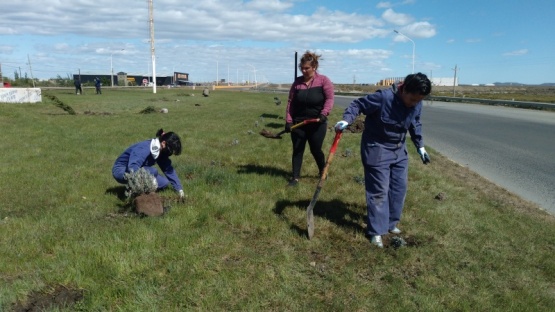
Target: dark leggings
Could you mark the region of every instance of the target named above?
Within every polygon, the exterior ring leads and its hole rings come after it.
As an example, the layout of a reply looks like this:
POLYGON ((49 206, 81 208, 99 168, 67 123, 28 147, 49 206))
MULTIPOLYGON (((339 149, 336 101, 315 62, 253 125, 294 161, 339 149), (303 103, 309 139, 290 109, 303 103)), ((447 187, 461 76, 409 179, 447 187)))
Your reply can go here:
POLYGON ((291 132, 291 140, 293 144, 292 166, 293 172, 293 179, 298 179, 300 176, 304 152, 307 141, 309 145, 311 153, 315 160, 320 173, 322 172, 325 166, 325 156, 322 150, 323 143, 327 130, 327 123, 313 123, 297 128, 291 132))

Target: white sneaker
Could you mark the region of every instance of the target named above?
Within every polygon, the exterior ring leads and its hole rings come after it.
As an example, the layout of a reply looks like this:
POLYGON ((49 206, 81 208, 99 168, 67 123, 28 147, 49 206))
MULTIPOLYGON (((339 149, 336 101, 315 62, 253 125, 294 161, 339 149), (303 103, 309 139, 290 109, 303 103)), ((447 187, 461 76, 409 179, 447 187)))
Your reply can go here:
POLYGON ((390 230, 389 229, 389 233, 396 234, 400 234, 402 232, 399 228, 395 227, 394 229, 390 230))
POLYGON ((380 248, 384 248, 383 247, 382 237, 379 235, 375 235, 377 236, 372 236, 371 240, 371 244, 375 245, 380 248))

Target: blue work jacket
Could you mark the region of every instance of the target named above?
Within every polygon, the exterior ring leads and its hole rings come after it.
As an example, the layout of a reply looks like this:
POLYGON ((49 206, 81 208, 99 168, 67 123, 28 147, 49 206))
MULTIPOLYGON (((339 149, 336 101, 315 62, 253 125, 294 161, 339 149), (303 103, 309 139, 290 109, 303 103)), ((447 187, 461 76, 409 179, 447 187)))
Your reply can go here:
POLYGON ((124 173, 135 172, 142 167, 151 167, 157 164, 170 182, 175 190, 182 190, 183 188, 179 179, 173 167, 170 159, 167 155, 162 153, 155 159, 151 152, 151 140, 146 140, 135 144, 126 149, 116 160, 113 167, 112 172, 121 175, 124 173))
POLYGON ((355 100, 347 107, 342 118, 350 124, 354 121, 359 114, 367 115, 364 122, 365 128, 362 135, 361 142, 361 154, 363 163, 371 165, 377 165, 382 162, 397 159, 401 156, 406 157, 406 149, 405 142, 407 130, 409 132, 412 140, 417 149, 424 146, 421 130, 422 126, 420 120, 422 105, 422 101, 413 107, 409 108, 404 105, 400 97, 391 89, 383 89, 355 100))

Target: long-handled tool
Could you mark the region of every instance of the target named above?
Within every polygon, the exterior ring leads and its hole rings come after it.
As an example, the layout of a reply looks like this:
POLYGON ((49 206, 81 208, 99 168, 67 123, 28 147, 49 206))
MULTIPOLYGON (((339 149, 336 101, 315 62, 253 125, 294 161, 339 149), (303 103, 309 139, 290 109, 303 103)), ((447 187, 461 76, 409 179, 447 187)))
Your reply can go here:
POLYGON ((313 211, 321 190, 325 181, 327 177, 328 170, 333 159, 337 148, 338 143, 342 135, 343 131, 337 131, 332 145, 329 154, 327 158, 326 163, 317 186, 316 190, 310 203, 307 209, 307 224, 308 238, 311 239, 314 234, 314 216, 313 211))
MULTIPOLYGON (((282 139, 281 135, 287 132, 288 131, 284 130, 276 134, 274 134, 264 129, 259 133, 263 136, 267 138, 278 139, 282 139)), ((311 123, 319 122, 318 118, 314 119, 308 119, 296 124, 291 127, 291 130, 293 130, 304 125, 311 123)))

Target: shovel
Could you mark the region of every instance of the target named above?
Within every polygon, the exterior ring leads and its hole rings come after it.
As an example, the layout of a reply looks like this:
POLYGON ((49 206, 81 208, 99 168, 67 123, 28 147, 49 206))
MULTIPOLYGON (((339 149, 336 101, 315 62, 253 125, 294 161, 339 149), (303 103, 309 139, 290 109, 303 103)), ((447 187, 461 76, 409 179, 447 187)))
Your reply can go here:
MULTIPOLYGON (((281 135, 287 132, 288 131, 284 130, 276 134, 271 133, 271 132, 264 129, 259 133, 263 136, 267 138, 278 139, 282 139, 281 135)), ((311 123, 319 122, 318 118, 314 119, 308 119, 296 124, 291 127, 291 130, 293 130, 304 125, 311 123)))
POLYGON ((314 217, 313 210, 319 196, 320 192, 327 177, 328 170, 333 159, 337 148, 338 143, 342 135, 342 131, 337 131, 332 145, 328 156, 325 165, 315 192, 311 201, 307 209, 307 226, 308 238, 311 239, 314 234, 314 217))

